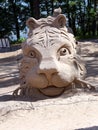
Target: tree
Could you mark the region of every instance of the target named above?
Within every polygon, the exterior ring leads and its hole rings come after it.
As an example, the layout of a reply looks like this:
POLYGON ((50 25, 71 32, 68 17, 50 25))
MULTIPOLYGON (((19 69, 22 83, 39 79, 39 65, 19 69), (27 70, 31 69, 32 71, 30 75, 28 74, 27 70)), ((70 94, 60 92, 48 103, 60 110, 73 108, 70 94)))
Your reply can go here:
POLYGON ((19 27, 18 14, 19 9, 20 10, 19 6, 16 5, 16 0, 9 0, 9 5, 10 3, 9 8, 9 12, 11 10, 13 13, 13 18, 12 16, 13 22, 13 27, 15 25, 15 27, 17 38, 18 40, 20 37, 20 32, 19 27), (15 24, 14 24, 14 23, 15 23, 15 24))
POLYGON ((28 5, 26 3, 25 4, 23 0, 9 0, 6 2, 5 0, 1 0, 3 1, 0 1, 0 11, 2 11, 1 15, 2 14, 1 16, 0 14, 0 30, 2 33, 1 32, 2 36, 1 37, 5 36, 6 35, 10 35, 13 31, 14 35, 15 33, 18 40, 20 37, 20 31, 21 31, 25 28, 26 24, 25 23, 27 18, 30 16, 29 13, 28 5))
POLYGON ((95 36, 97 32, 96 17, 97 19, 96 15, 97 17, 97 12, 96 14, 97 8, 97 0, 93 0, 93 4, 94 8, 92 11, 94 12, 92 12, 93 14, 92 19, 93 17, 92 22, 92 32, 93 36, 95 36))
POLYGON ((24 0, 24 1, 28 6, 29 11, 28 15, 31 17, 33 17, 37 19, 41 18, 40 17, 40 0, 24 0))
POLYGON ((5 37, 3 36, 9 35, 12 28, 12 24, 9 22, 8 22, 10 17, 11 17, 10 13, 8 11, 8 3, 4 3, 4 1, 2 0, 0 4, 0 38, 5 37))
POLYGON ((98 13, 97 15, 98 9, 98 0, 0 0, 0 37, 2 37, 6 35, 9 35, 13 32, 17 37, 18 40, 20 37, 20 32, 24 30, 26 28, 26 24, 25 24, 28 17, 33 17, 37 19, 38 19, 41 17, 46 17, 53 14, 53 10, 56 8, 61 7, 62 9, 62 13, 65 14, 68 19, 68 24, 73 30, 75 35, 88 36, 96 36, 98 33, 98 13))

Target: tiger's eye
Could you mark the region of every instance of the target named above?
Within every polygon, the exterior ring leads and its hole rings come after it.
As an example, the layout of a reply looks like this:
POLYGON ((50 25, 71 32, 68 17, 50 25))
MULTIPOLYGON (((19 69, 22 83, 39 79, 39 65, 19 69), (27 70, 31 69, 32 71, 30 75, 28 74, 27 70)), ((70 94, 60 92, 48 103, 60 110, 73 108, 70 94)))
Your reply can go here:
POLYGON ((29 57, 34 58, 36 57, 36 55, 34 51, 30 51, 29 53, 29 57))
POLYGON ((63 55, 69 54, 69 52, 67 48, 64 47, 60 49, 60 56, 65 56, 63 55))

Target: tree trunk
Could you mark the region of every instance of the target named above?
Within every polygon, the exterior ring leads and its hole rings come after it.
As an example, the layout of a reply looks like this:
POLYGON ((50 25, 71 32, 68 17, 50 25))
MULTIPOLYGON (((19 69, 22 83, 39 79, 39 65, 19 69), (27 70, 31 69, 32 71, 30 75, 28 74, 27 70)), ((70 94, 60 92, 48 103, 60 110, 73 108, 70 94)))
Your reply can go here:
POLYGON ((35 17, 33 15, 33 9, 34 11, 33 6, 33 2, 34 1, 30 0, 30 13, 31 17, 35 17))
MULTIPOLYGON (((84 23, 85 16, 85 9, 84 11, 84 15, 82 11, 81 3, 79 3, 79 7, 80 15, 80 23, 82 35, 85 36, 85 24, 84 26, 85 22, 84 23)), ((84 9, 85 7, 85 0, 84 2, 84 9)))
POLYGON ((40 17, 40 9, 39 4, 40 6, 40 1, 38 0, 30 0, 30 8, 31 16, 32 16, 37 19, 41 18, 40 17))
POLYGON ((88 34, 90 37, 91 34, 91 30, 92 32, 90 23, 91 22, 90 13, 91 4, 91 0, 88 0, 88 19, 87 26, 88 34))
POLYGON ((51 4, 52 11, 52 15, 54 10, 53 0, 51 0, 51 1, 52 6, 51 4))
MULTIPOLYGON (((95 36, 97 31, 96 22, 96 17, 95 14, 93 19, 92 26, 92 32, 93 36, 95 36)), ((97 5, 96 0, 93 0, 94 4, 94 12, 96 12, 96 7, 97 5)))
POLYGON ((72 15, 72 27, 74 34, 75 35, 76 35, 76 31, 75 20, 75 16, 72 15))
POLYGON ((17 40, 20 39, 20 33, 18 20, 16 10, 16 0, 15 2, 12 0, 10 0, 10 1, 12 5, 13 12, 15 25, 16 32, 17 38, 17 40))
POLYGON ((45 3, 47 13, 47 17, 49 14, 48 3, 48 1, 46 0, 45 3))
POLYGON ((69 9, 69 2, 68 4, 69 0, 66 1, 67 9, 68 21, 68 26, 71 27, 71 21, 69 9))

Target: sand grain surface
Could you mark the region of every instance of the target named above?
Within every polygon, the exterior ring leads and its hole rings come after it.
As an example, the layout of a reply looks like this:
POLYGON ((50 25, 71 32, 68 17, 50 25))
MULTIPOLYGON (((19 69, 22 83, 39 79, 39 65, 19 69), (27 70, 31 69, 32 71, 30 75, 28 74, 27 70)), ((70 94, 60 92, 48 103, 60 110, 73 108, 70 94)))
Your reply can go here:
MULTIPOLYGON (((5 52, 0 53, 0 130, 98 130, 98 93, 87 93, 83 92, 73 93, 66 96, 65 92, 62 96, 55 98, 48 98, 39 94, 38 92, 35 92, 34 98, 31 100, 29 100, 25 98, 21 98, 13 99, 12 94, 13 90, 19 86, 19 69, 18 67, 21 53, 21 49, 11 52, 5 52)), ((86 80, 94 84, 95 85, 97 90, 98 86, 98 40, 91 40, 89 41, 83 41, 79 42, 79 46, 81 47, 81 54, 83 58, 86 63, 87 71, 88 73, 86 77, 86 80)))

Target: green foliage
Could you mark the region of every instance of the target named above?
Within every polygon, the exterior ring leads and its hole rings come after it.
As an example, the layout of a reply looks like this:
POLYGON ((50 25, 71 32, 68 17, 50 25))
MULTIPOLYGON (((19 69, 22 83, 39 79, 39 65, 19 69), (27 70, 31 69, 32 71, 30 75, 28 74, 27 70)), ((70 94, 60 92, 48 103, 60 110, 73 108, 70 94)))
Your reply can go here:
POLYGON ((7 2, 4 0, 1 2, 0 3, 0 12, 3 12, 1 13, 0 14, 0 37, 4 37, 6 35, 8 36, 13 32, 15 35, 16 33, 17 39, 20 38, 20 30, 23 30, 24 29, 26 25, 25 26, 25 22, 27 18, 28 16, 29 18, 29 13, 28 6, 24 4, 23 5, 23 0, 8 0, 7 2))
POLYGON ((97 12, 94 11, 94 8, 91 8, 89 12, 91 16, 96 16, 97 12))
POLYGON ((26 28, 26 20, 31 16, 36 17, 34 18, 47 17, 48 15, 52 15, 54 9, 60 7, 62 8, 62 13, 64 13, 68 19, 67 25, 68 25, 72 28, 75 35, 81 37, 90 37, 94 36, 93 37, 98 35, 98 1, 96 0, 92 1, 94 0, 6 0, 0 0, 0 37, 8 36, 12 34, 12 32, 16 35, 18 40, 14 42, 21 42, 23 39, 20 38, 20 32, 26 28))
POLYGON ((21 37, 21 38, 16 41, 19 43, 21 43, 25 41, 26 39, 21 37))
POLYGON ((21 38, 17 40, 11 41, 11 44, 16 45, 16 44, 20 44, 24 42, 25 42, 26 39, 21 37, 21 38))
POLYGON ((75 1, 69 1, 69 6, 72 7, 76 6, 77 4, 77 2, 75 1))

